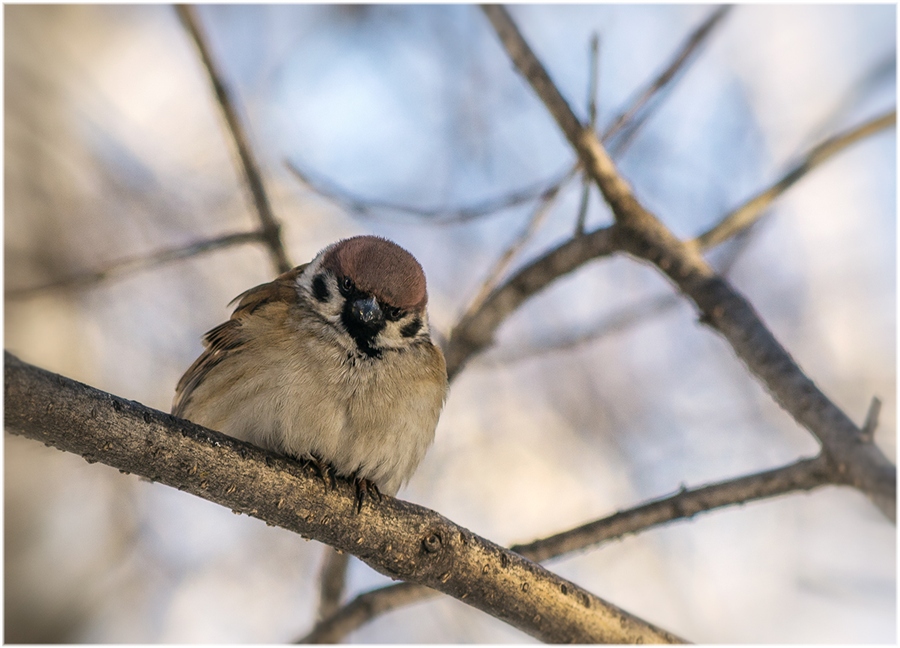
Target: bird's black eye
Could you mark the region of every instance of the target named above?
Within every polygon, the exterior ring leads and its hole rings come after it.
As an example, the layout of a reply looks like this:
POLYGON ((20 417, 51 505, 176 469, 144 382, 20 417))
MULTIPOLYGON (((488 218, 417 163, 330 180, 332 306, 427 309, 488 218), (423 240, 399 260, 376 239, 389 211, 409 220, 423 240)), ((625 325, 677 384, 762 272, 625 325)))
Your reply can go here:
POLYGON ((391 306, 384 309, 385 315, 388 320, 395 321, 401 318, 404 312, 400 308, 391 306))
POLYGON ((354 289, 354 284, 352 280, 348 277, 343 277, 340 281, 340 285, 341 291, 345 294, 349 293, 354 289))

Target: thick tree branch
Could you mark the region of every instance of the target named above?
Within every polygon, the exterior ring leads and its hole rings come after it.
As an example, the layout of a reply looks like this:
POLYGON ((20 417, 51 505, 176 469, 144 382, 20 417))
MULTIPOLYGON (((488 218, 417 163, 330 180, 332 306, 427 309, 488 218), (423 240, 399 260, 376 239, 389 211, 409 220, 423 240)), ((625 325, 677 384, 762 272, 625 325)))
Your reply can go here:
POLYGON ((246 181, 260 222, 264 239, 268 247, 274 264, 280 274, 292 268, 280 234, 280 225, 275 217, 270 204, 259 167, 251 146, 249 137, 239 118, 235 103, 224 82, 224 76, 217 66, 198 20, 195 9, 188 5, 176 5, 176 10, 181 21, 197 48, 221 109, 238 154, 246 181))
MULTIPOLYGON (((511 550, 537 562, 556 558, 633 533, 638 533, 678 519, 687 519, 704 512, 802 490, 808 490, 831 483, 840 483, 841 477, 822 454, 814 458, 801 460, 786 466, 688 490, 683 488, 676 494, 658 499, 531 543, 513 546, 511 550)), ((332 643, 340 640, 374 618, 398 608, 432 598, 436 594, 433 590, 408 583, 402 583, 369 591, 356 597, 330 617, 321 621, 299 643, 332 643)))
POLYGON ((593 178, 616 217, 615 235, 616 246, 637 258, 653 263, 698 307, 701 321, 718 331, 755 376, 764 384, 778 403, 821 442, 830 461, 835 463, 847 483, 861 489, 889 519, 896 520, 896 468, 873 443, 869 442, 847 415, 822 393, 769 331, 748 301, 712 270, 696 250, 679 240, 652 214, 641 205, 594 133, 583 127, 503 7, 490 5, 483 8, 511 59, 553 116, 579 156, 586 171, 593 178))
POLYGON ((676 642, 678 638, 633 616, 514 553, 476 535, 428 509, 388 497, 355 513, 355 492, 350 482, 339 480, 336 489, 327 489, 313 468, 133 402, 128 401, 27 364, 7 353, 5 357, 5 429, 82 456, 89 462, 99 462, 160 482, 327 544, 354 555, 388 577, 406 579, 449 594, 544 641, 589 643, 676 642))

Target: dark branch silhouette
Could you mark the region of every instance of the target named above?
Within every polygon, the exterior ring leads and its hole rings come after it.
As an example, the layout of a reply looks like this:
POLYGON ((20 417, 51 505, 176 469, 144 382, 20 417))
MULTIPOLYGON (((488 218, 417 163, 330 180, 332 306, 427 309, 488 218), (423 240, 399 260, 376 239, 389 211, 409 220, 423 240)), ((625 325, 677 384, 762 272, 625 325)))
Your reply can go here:
POLYGON ((178 15, 197 48, 221 109, 238 154, 246 181, 261 225, 262 235, 269 249, 273 262, 280 274, 292 268, 281 238, 280 225, 272 211, 258 162, 250 144, 250 139, 239 117, 234 99, 228 90, 222 73, 215 62, 201 27, 194 7, 187 5, 175 5, 178 15))

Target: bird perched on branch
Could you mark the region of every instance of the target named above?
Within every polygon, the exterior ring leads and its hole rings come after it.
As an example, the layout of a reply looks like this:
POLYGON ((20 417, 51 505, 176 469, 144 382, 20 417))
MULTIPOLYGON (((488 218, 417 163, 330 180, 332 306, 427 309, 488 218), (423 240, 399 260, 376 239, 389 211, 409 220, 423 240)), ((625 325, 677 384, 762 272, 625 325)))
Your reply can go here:
POLYGON ((226 434, 293 457, 314 460, 326 478, 329 465, 339 475, 356 480, 359 507, 365 495, 394 494, 413 473, 431 443, 448 386, 444 355, 431 340, 426 312, 427 294, 424 272, 414 257, 395 243, 376 236, 357 236, 329 245, 312 260, 238 296, 232 318, 205 334, 205 350, 178 382, 172 413, 226 434))

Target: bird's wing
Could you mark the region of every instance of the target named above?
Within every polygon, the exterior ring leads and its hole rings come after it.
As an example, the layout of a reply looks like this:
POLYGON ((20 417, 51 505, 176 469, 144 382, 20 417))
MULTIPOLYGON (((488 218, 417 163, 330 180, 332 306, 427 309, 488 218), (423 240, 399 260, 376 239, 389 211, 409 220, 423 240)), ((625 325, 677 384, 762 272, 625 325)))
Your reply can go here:
POLYGON ((273 281, 253 287, 237 296, 231 303, 238 303, 229 320, 215 327, 205 334, 204 339, 205 350, 189 368, 178 382, 172 409, 172 413, 177 416, 182 416, 193 391, 202 381, 209 371, 227 357, 239 351, 246 341, 242 331, 243 321, 257 309, 267 303, 281 301, 291 301, 296 299, 296 279, 309 264, 302 264, 279 276, 273 281))

